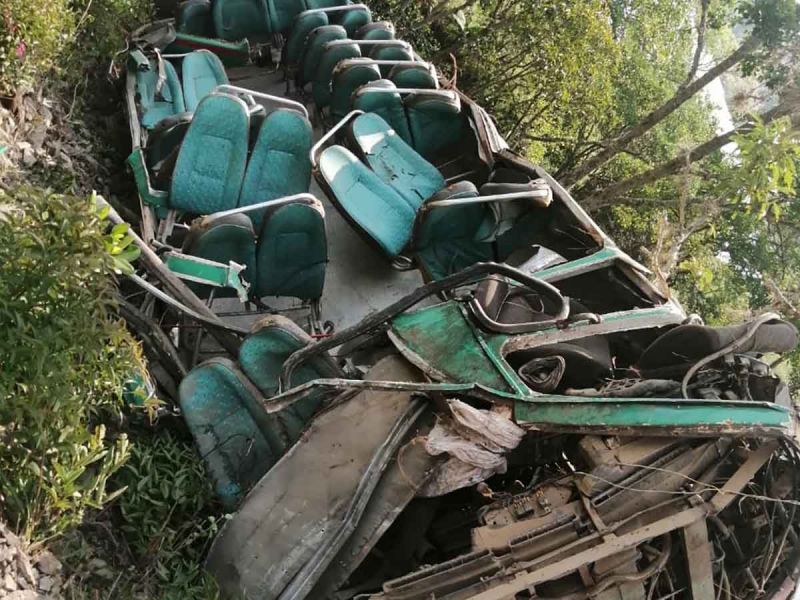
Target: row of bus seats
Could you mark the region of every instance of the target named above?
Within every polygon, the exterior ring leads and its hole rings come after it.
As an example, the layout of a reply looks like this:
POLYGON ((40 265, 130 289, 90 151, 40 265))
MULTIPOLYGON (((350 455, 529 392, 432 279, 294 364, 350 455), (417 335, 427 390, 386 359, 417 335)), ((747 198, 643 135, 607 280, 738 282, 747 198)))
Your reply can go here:
POLYGON ((256 43, 270 41, 275 35, 287 33, 298 15, 304 12, 337 7, 350 7, 344 10, 329 12, 325 24, 332 23, 354 30, 372 19, 368 9, 362 5, 355 5, 349 0, 186 0, 178 5, 176 13, 176 27, 178 32, 205 37, 236 41, 246 39, 256 43))
MULTIPOLYGON (((428 63, 421 61, 408 42, 396 39, 393 25, 388 22, 370 22, 351 34, 341 26, 321 24, 325 21, 313 20, 319 13, 300 13, 289 33, 284 55, 287 79, 292 78, 299 89, 304 90, 310 83, 313 102, 318 112, 336 122, 354 109, 380 114, 408 144, 441 169, 457 157, 477 157, 477 141, 457 93, 439 89, 435 69, 428 63)), ((465 173, 470 161, 455 161, 445 172, 447 178, 465 173)))
POLYGON ((228 77, 217 55, 207 50, 197 50, 184 55, 170 58, 159 57, 149 59, 138 49, 131 53, 131 62, 135 72, 136 96, 140 121, 145 129, 154 129, 162 119, 194 111, 202 98, 216 87, 228 83, 228 77))
POLYGON ((312 140, 311 126, 306 117, 295 110, 278 108, 267 114, 261 105, 246 103, 240 96, 216 91, 201 100, 181 142, 154 175, 153 180, 167 191, 162 206, 188 216, 206 216, 193 223, 183 245, 184 253, 226 264, 232 261, 245 266, 244 279, 250 284, 253 297, 290 296, 306 300, 319 300, 323 289, 327 252, 323 207, 317 199, 307 198, 248 212, 247 207, 274 200, 308 192, 311 174, 309 156, 312 140))
POLYGON ((373 112, 354 117, 347 132, 347 148, 341 145, 330 145, 320 152, 315 170, 319 183, 344 216, 389 259, 397 260, 402 256, 415 259, 427 279, 439 279, 481 261, 504 260, 519 248, 529 244, 546 222, 545 211, 552 201, 552 191, 543 181, 503 182, 491 177, 479 190, 469 180, 448 185, 439 170, 411 147, 383 118, 373 112))
MULTIPOLYGON (((268 414, 259 403, 260 397, 269 398, 277 394, 279 376, 283 363, 295 351, 307 345, 312 340, 302 329, 286 317, 271 315, 257 322, 240 346, 237 363, 225 358, 212 358, 195 367, 181 382, 179 392, 182 412, 205 463, 216 493, 227 508, 234 508, 246 491, 262 477, 299 437, 306 425, 320 408, 322 397, 313 394, 276 413, 268 414)), ((292 383, 301 384, 318 378, 343 376, 336 363, 325 354, 320 354, 297 369, 292 383)))

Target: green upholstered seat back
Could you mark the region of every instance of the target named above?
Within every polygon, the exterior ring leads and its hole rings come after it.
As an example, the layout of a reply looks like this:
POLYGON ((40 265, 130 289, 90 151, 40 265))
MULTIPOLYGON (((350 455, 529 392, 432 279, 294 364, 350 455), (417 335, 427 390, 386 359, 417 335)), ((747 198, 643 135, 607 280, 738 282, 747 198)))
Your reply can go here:
POLYGON ((384 182, 350 152, 341 146, 330 146, 321 153, 319 165, 320 172, 333 194, 335 201, 349 220, 369 236, 388 256, 393 257, 400 253, 409 241, 416 213, 402 196, 384 182))
MULTIPOLYGON (((257 276, 256 261, 256 239, 252 222, 245 214, 235 214, 215 219, 211 223, 205 219, 193 224, 183 244, 183 253, 226 264, 232 261, 246 267, 240 276, 252 286, 255 284, 257 276)), ((215 289, 215 297, 232 296, 236 295, 232 288, 212 288, 206 285, 190 283, 191 287, 202 297, 207 297, 211 289, 215 289)))
MULTIPOLYGON (((415 232, 415 253, 428 277, 437 280, 463 269, 477 262, 493 260, 492 243, 476 241, 475 237, 487 217, 488 205, 483 203, 477 204, 434 208, 429 211, 415 232)), ((475 186, 469 182, 461 182, 452 185, 433 196, 430 200, 466 198, 479 196, 475 186)))
POLYGON ((365 25, 371 22, 372 18, 371 13, 368 8, 354 8, 356 9, 333 13, 333 21, 345 28, 350 37, 358 30, 365 25))
POLYGON ((429 95, 423 92, 407 97, 404 102, 414 148, 427 159, 435 163, 443 151, 456 147, 465 140, 466 117, 462 114, 460 101, 455 94, 448 98, 440 95, 429 95))
POLYGON ((395 38, 395 30, 393 24, 387 21, 381 21, 377 22, 371 22, 359 28, 352 36, 354 40, 390 40, 395 38))
POLYGON ((217 37, 225 40, 234 41, 245 39, 253 39, 257 40, 266 39, 271 32, 270 28, 269 17, 266 0, 214 0, 212 11, 217 37))
POLYGON ((377 66, 371 63, 370 59, 362 58, 347 61, 345 68, 341 62, 334 70, 332 78, 329 111, 332 119, 339 120, 351 111, 351 103, 354 92, 361 86, 380 79, 380 72, 377 66))
POLYGON ((329 21, 326 13, 316 12, 309 13, 301 13, 295 18, 286 43, 284 61, 288 65, 296 65, 301 62, 306 45, 308 36, 314 29, 328 25, 329 21))
POLYGON ((259 392, 231 360, 214 358, 197 366, 180 382, 179 395, 182 413, 205 464, 216 493, 227 508, 234 508, 249 488, 278 460, 288 447, 289 442, 275 416, 267 414, 258 403, 259 392))
POLYGON ((433 165, 428 162, 396 134, 394 130, 378 114, 366 113, 358 117, 353 121, 350 131, 355 143, 366 160, 368 165, 379 178, 394 188, 408 203, 415 212, 425 200, 446 187, 445 179, 433 165))
MULTIPOLYGON (((392 61, 409 61, 413 60, 413 53, 407 47, 399 46, 375 46, 370 50, 369 57, 375 60, 392 61)), ((386 78, 392 69, 392 65, 380 65, 382 77, 386 78)))
POLYGON ((313 81, 326 43, 332 41, 346 39, 347 35, 345 29, 338 25, 329 25, 315 28, 308 36, 302 62, 302 68, 298 71, 297 78, 297 84, 302 87, 307 83, 313 81))
POLYGON ((368 84, 356 92, 352 104, 353 108, 369 113, 375 113, 388 123, 395 132, 407 143, 411 143, 412 139, 402 99, 399 93, 390 93, 386 92, 376 93, 366 92, 371 88, 375 88, 395 90, 396 86, 389 80, 382 79, 368 84))
MULTIPOLYGON (((312 342, 312 338, 296 324, 286 317, 279 315, 269 315, 255 323, 251 332, 241 344, 238 359, 242 369, 267 399, 273 396, 278 392, 280 374, 284 363, 291 354, 312 342)), ((297 368, 292 374, 291 383, 292 387, 320 378, 340 377, 340 373, 334 362, 325 354, 315 357, 297 368)), ((299 415, 303 420, 309 419, 315 407, 310 412, 309 407, 302 407, 302 401, 292 406, 300 408, 299 415)))
POLYGON ((334 69, 337 63, 343 60, 360 57, 361 53, 358 45, 354 42, 347 44, 326 44, 323 48, 317 68, 312 83, 312 93, 315 105, 320 110, 328 106, 331 96, 331 81, 334 69))
POLYGON ((180 33, 210 38, 214 38, 216 34, 212 13, 211 4, 208 0, 186 0, 178 5, 176 13, 176 31, 180 33))
POLYGON ((156 61, 150 61, 150 69, 136 72, 136 89, 142 114, 141 121, 144 127, 151 129, 162 119, 186 110, 183 93, 178 76, 174 67, 169 61, 163 59, 162 66, 165 78, 160 90, 158 90, 158 66, 156 61))
POLYGON ((246 104, 240 99, 226 94, 211 94, 203 99, 197 108, 192 122, 181 146, 173 174, 170 195, 170 206, 194 214, 208 214, 237 207, 247 158, 249 119, 246 104))
MULTIPOLYGON (((238 206, 246 206, 286 196, 307 192, 310 184, 311 170, 309 154, 312 143, 312 134, 311 125, 305 117, 292 110, 281 109, 268 114, 261 127, 250 157, 240 195, 238 206)), ((261 218, 260 213, 249 213, 258 231, 261 218)))
POLYGON ((199 50, 190 53, 183 59, 182 68, 183 91, 187 111, 194 111, 201 100, 218 86, 228 83, 228 78, 219 57, 215 54, 207 50, 199 50))
POLYGON ((292 26, 296 16, 307 8, 302 0, 266 0, 270 22, 270 30, 274 33, 287 33, 292 26))
POLYGON ((271 296, 283 296, 294 297, 304 300, 316 300, 321 297, 324 285, 327 256, 327 244, 323 209, 321 203, 311 205, 297 202, 285 205, 269 210, 264 217, 257 247, 257 261, 259 273, 256 293, 258 297, 271 296))
POLYGON ((438 85, 437 79, 428 66, 420 63, 408 63, 410 64, 397 65, 393 66, 389 72, 388 78, 399 88, 430 89, 436 89, 438 85))

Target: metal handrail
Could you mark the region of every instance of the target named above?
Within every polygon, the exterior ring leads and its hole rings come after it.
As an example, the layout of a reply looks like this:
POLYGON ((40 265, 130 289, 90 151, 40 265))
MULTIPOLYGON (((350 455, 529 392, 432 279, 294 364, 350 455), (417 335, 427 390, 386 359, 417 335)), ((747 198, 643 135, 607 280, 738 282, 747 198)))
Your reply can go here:
POLYGON ((511 192, 507 193, 473 197, 446 199, 429 202, 423 205, 423 209, 432 208, 490 202, 499 202, 510 201, 520 199, 543 198, 549 197, 552 193, 550 189, 532 189, 528 191, 520 192, 511 192))
POLYGON ((246 94, 256 98, 268 100, 277 105, 286 106, 303 114, 306 119, 310 118, 306 108, 302 103, 287 99, 280 96, 276 96, 228 84, 224 84, 216 87, 214 91, 219 91, 224 93, 241 94, 246 94))
POLYGON ((320 151, 321 148, 334 134, 351 120, 365 112, 361 110, 354 110, 346 115, 323 136, 311 149, 309 154, 309 158, 313 169, 316 169, 318 164, 317 159, 317 155, 320 151))
POLYGON ((308 14, 342 12, 365 9, 371 16, 371 10, 364 4, 351 4, 353 5, 337 6, 325 8, 307 9, 297 14, 295 21, 304 15, 308 14))
POLYGON ((273 199, 250 205, 213 213, 206 217, 206 221, 212 221, 217 219, 235 214, 243 214, 266 208, 289 204, 303 200, 320 202, 312 193, 300 193, 273 199))

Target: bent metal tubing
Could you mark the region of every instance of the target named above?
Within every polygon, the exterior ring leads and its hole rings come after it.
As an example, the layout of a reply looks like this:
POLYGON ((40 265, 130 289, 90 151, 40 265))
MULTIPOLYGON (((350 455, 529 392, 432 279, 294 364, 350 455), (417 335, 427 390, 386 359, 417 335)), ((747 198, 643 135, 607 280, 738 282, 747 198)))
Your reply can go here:
POLYGON ((328 338, 309 345, 295 352, 284 362, 280 379, 280 390, 288 390, 291 385, 291 376, 294 369, 313 356, 338 346, 364 333, 372 331, 381 326, 394 316, 408 309, 429 297, 477 281, 485 276, 494 274, 506 276, 516 282, 537 291, 543 291, 555 299, 558 309, 556 317, 541 324, 546 327, 565 320, 569 317, 569 301, 553 285, 526 274, 506 264, 490 262, 482 262, 440 280, 423 285, 410 294, 387 307, 370 315, 354 326, 347 328, 328 338))

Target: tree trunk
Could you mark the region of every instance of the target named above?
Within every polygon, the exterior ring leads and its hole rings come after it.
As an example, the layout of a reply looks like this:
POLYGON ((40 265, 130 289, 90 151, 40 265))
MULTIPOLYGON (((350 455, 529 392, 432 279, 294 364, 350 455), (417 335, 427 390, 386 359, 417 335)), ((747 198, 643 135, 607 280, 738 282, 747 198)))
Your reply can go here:
MULTIPOLYGON (((718 136, 673 159, 644 172, 607 187, 581 200, 581 205, 589 211, 617 204, 622 204, 626 202, 625 194, 630 191, 641 187, 678 172, 686 166, 704 158, 729 143, 736 134, 744 133, 752 128, 752 123, 748 122, 718 136)), ((781 104, 761 115, 761 120, 766 124, 776 119, 791 113, 791 107, 781 104)), ((800 114, 793 114, 792 119, 793 125, 797 126, 800 122, 800 114)))
POLYGON ((645 116, 635 124, 625 129, 618 135, 604 144, 604 149, 582 163, 562 180, 562 184, 568 187, 572 187, 593 171, 607 162, 625 148, 630 142, 646 133, 676 110, 712 81, 744 59, 755 47, 757 43, 755 39, 750 37, 741 46, 730 55, 701 76, 690 83, 679 88, 671 98, 645 116))

